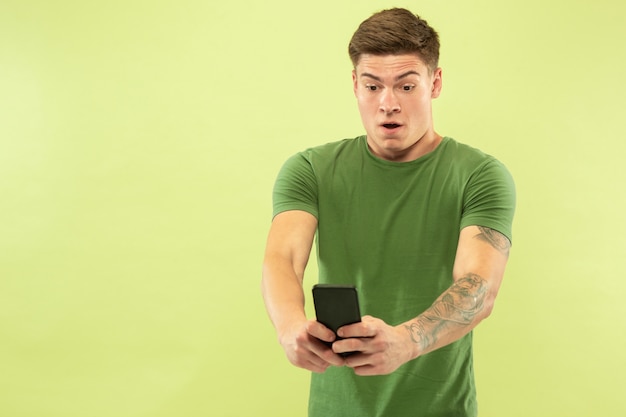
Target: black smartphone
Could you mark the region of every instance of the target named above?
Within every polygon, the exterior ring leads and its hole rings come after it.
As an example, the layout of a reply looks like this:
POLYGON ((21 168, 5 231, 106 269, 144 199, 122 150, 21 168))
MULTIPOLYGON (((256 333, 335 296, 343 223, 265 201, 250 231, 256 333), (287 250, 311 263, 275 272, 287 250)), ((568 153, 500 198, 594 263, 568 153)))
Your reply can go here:
POLYGON ((356 323, 361 321, 357 290, 354 286, 323 284, 317 284, 312 288, 313 298, 317 321, 321 323, 331 330, 336 334, 338 329, 345 325, 356 323))

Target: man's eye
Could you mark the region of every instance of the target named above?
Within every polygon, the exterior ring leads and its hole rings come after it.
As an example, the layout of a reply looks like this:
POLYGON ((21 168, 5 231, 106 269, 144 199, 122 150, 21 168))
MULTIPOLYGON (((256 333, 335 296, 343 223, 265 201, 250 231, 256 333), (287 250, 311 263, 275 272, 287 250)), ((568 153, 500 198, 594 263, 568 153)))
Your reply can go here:
POLYGON ((367 89, 371 91, 375 91, 379 88, 375 85, 366 85, 366 89, 367 89))
POLYGON ((414 89, 414 86, 412 85, 405 85, 401 88, 405 91, 410 91, 414 89))

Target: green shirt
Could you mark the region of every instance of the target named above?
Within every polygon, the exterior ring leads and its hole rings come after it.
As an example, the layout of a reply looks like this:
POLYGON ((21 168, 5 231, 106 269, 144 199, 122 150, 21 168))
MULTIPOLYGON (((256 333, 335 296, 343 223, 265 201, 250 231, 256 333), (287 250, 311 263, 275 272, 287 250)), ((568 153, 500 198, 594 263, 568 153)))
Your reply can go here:
MULTIPOLYGON (((470 225, 481 225, 498 231, 510 239, 515 202, 514 183, 507 169, 495 158, 446 137, 434 151, 413 161, 400 163, 380 159, 369 152, 365 135, 312 148, 291 157, 281 169, 274 188, 274 215, 287 210, 303 210, 315 215, 319 223, 316 237, 320 283, 353 284, 358 288, 362 314, 375 316, 394 326, 417 316, 429 307, 452 283, 452 272, 460 229, 470 225)), ((312 374, 309 411, 311 417, 354 416, 475 416, 477 412, 472 357, 471 333, 456 342, 407 363, 390 375, 359 378, 349 367, 330 368, 324 374, 312 374)))

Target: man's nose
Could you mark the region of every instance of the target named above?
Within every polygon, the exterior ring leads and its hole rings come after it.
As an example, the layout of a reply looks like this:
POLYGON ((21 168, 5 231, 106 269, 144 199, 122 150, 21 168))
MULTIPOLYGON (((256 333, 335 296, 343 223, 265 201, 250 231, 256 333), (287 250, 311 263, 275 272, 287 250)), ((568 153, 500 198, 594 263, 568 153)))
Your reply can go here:
POLYGON ((396 95, 393 90, 385 90, 381 96, 379 111, 389 114, 390 113, 395 113, 400 112, 400 105, 396 95))

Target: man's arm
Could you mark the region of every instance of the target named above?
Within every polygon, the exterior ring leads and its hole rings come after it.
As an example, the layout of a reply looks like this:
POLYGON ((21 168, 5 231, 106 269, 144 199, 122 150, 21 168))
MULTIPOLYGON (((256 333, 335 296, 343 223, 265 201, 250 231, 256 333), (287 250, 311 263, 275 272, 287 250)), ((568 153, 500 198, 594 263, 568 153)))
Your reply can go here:
POLYGON ((494 230, 480 226, 470 226, 462 230, 453 271, 454 283, 448 290, 441 295, 429 309, 415 319, 405 324, 413 342, 417 345, 417 356, 424 354, 453 342, 470 332, 475 326, 490 315, 502 280, 509 253, 510 243, 506 237, 494 230))
POLYGON ((302 285, 305 270, 309 257, 317 225, 317 219, 307 212, 294 210, 278 214, 273 220, 268 237, 263 267, 262 291, 267 311, 276 330, 279 340, 288 358, 295 365, 316 372, 322 372, 330 365, 344 365, 344 360, 319 340, 331 342, 336 338, 333 332, 314 320, 307 320, 304 308, 304 295, 302 285))
POLYGON ((362 351, 362 355, 355 355, 347 358, 346 364, 354 368, 356 373, 362 375, 369 375, 390 373, 407 361, 447 345, 466 335, 491 313, 504 273, 510 247, 508 239, 497 231, 482 226, 468 226, 461 231, 453 271, 453 284, 425 311, 417 317, 398 326, 389 326, 381 320, 371 317, 365 317, 362 323, 347 326, 339 330, 339 335, 350 339, 334 343, 333 348, 337 353, 353 350, 362 351), (356 337, 367 337, 364 339, 356 339, 356 337))

